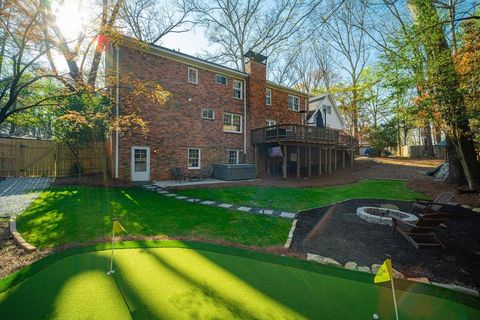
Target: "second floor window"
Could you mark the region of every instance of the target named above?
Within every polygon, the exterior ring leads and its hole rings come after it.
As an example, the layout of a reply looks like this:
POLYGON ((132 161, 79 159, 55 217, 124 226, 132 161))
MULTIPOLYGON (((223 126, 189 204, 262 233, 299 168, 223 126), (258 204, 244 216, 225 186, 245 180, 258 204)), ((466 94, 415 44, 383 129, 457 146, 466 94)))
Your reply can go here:
POLYGON ((290 95, 288 97, 288 109, 295 111, 299 111, 300 109, 300 99, 298 96, 294 96, 290 95))
POLYGON ((233 94, 234 98, 238 99, 242 99, 242 89, 243 85, 241 81, 235 80, 233 80, 233 94))
POLYGON ((242 116, 237 114, 225 113, 224 112, 223 121, 223 131, 228 132, 241 133, 242 131, 242 116))
POLYGON ((198 69, 190 67, 188 69, 188 81, 189 83, 198 84, 198 69))
POLYGON ((271 106, 272 102, 272 90, 268 88, 266 88, 265 103, 267 106, 271 106))
POLYGON ((219 84, 226 85, 227 85, 227 77, 222 75, 217 74, 215 77, 215 82, 219 84))
POLYGON ((213 109, 207 108, 203 108, 202 111, 202 118, 205 119, 214 120, 215 116, 215 113, 213 109))

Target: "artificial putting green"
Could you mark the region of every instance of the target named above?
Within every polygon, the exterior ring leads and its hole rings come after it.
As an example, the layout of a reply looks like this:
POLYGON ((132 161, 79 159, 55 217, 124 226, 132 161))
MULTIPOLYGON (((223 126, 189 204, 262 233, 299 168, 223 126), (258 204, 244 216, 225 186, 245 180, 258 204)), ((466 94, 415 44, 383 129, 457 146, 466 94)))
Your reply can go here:
MULTIPOLYGON (((47 261, 40 261, 29 270, 12 275, 23 280, 0 294, 0 314, 3 319, 371 319, 375 312, 383 319, 394 319, 391 291, 388 287, 373 284, 373 275, 329 267, 282 257, 261 254, 242 250, 195 243, 150 242, 150 248, 134 248, 137 244, 125 245, 129 249, 116 250, 115 255, 115 278, 105 275, 109 265, 109 250, 77 253, 72 255, 59 254, 57 259, 49 257, 47 261)), ((404 282, 398 282, 403 289, 397 291, 401 319, 478 319, 480 315, 478 300, 452 291, 421 284, 404 282)), ((0 292, 3 285, 0 279, 0 292)))

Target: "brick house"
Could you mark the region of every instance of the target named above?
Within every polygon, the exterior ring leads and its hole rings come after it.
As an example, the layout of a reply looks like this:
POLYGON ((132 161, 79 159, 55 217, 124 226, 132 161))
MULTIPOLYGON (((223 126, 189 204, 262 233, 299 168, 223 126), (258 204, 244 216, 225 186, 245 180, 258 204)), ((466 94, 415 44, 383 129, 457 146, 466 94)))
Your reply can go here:
MULTIPOLYGON (((107 47, 106 65, 113 70, 113 74, 120 75, 124 73, 131 74, 142 80, 154 80, 160 83, 164 89, 170 92, 171 96, 167 103, 160 106, 145 99, 140 107, 144 119, 148 121, 149 131, 146 136, 136 133, 126 136, 120 136, 116 132, 112 138, 112 172, 114 177, 123 180, 141 181, 171 179, 172 167, 180 167, 193 173, 213 164, 224 164, 255 163, 258 173, 270 173, 268 151, 272 146, 279 147, 283 141, 254 141, 254 129, 265 128, 273 129, 284 124, 303 126, 308 108, 308 95, 300 91, 282 86, 266 80, 266 57, 251 52, 247 53, 246 73, 156 45, 133 47, 127 43, 116 47, 112 46, 107 47)), ((122 115, 122 89, 116 89, 116 112, 122 115)))

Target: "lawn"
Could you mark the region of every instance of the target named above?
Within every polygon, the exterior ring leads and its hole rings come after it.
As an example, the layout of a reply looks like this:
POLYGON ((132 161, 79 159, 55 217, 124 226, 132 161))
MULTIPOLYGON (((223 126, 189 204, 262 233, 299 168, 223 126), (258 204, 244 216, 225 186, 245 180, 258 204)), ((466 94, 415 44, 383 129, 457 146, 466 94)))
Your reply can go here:
POLYGON ((85 242, 110 236, 113 217, 117 217, 131 236, 184 236, 208 239, 219 239, 242 244, 261 246, 283 245, 287 238, 291 222, 283 219, 234 212, 219 208, 201 205, 196 205, 163 196, 151 191, 136 187, 126 188, 102 188, 78 186, 74 187, 53 187, 43 192, 17 220, 17 228, 24 238, 33 245, 41 248, 79 242, 85 242))
MULTIPOLYGON (((373 275, 275 256, 266 255, 235 249, 195 243, 150 243, 149 248, 132 248, 144 245, 138 243, 127 249, 115 250, 115 276, 106 276, 110 252, 106 250, 73 254, 38 262, 38 270, 25 276, 21 282, 0 294, 0 313, 4 319, 371 319, 375 312, 383 319, 394 319, 392 295, 388 286, 373 285, 373 275)), ((476 319, 480 316, 478 300, 455 292, 423 284, 417 284, 398 281, 396 293, 399 304, 400 319, 476 319)))
POLYGON ((230 203, 270 208, 270 200, 272 208, 281 210, 296 211, 317 207, 329 205, 336 202, 348 199, 361 198, 399 200, 414 200, 417 198, 428 199, 425 195, 417 192, 406 187, 406 182, 401 180, 363 180, 356 183, 332 187, 320 188, 300 188, 278 187, 252 186, 241 186, 221 188, 209 188, 181 190, 176 193, 187 196, 230 203))

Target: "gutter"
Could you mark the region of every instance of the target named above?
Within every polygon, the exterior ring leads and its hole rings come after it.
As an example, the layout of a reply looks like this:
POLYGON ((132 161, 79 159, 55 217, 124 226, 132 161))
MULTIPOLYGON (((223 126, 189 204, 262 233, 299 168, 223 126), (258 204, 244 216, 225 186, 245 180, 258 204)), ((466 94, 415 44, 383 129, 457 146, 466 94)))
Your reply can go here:
POLYGON ((246 83, 245 79, 243 79, 244 101, 244 118, 243 116, 244 122, 244 148, 243 152, 246 158, 247 148, 247 101, 247 92, 246 83))

